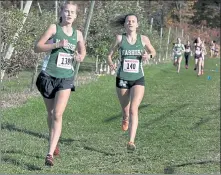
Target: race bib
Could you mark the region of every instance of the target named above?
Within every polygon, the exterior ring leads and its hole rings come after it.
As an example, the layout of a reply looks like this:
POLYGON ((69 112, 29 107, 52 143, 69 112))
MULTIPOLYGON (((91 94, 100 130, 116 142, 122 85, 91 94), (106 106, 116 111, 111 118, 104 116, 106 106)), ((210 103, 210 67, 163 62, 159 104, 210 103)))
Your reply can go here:
POLYGON ((201 53, 201 51, 200 50, 196 50, 195 53, 196 55, 200 55, 201 53))
POLYGON ((181 55, 183 53, 180 51, 176 51, 175 54, 177 55, 181 55))
POLYGON ((62 53, 60 51, 57 59, 57 67, 67 69, 72 69, 72 65, 73 55, 68 53, 62 53))
POLYGON ((123 69, 124 72, 137 73, 139 72, 139 60, 129 59, 125 59, 124 58, 123 69))
POLYGON ((185 48, 185 52, 190 52, 190 48, 186 49, 185 48))

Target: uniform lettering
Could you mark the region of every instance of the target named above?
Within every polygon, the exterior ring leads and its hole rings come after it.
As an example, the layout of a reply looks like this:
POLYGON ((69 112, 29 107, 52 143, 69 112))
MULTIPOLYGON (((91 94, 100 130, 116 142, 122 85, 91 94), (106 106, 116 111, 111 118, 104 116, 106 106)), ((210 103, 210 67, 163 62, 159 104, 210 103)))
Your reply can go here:
POLYGON ((138 56, 142 55, 142 50, 122 50, 122 56, 133 55, 134 56, 138 56))
MULTIPOLYGON (((76 45, 72 44, 68 42, 68 45, 63 48, 68 49, 72 51, 75 51, 76 45)), ((62 40, 56 39, 56 42, 60 42, 62 40)))

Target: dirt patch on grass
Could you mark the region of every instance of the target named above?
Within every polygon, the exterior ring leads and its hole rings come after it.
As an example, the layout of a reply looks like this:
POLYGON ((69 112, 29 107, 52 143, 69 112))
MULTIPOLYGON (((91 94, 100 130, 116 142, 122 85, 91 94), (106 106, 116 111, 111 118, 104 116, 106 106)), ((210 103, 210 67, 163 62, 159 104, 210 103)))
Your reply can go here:
POLYGON ((26 103, 27 100, 31 97, 40 96, 40 94, 35 88, 35 90, 31 92, 27 89, 22 92, 8 93, 2 94, 0 107, 2 108, 0 109, 8 108, 17 107, 22 105, 26 103))
MULTIPOLYGON (((41 96, 39 92, 36 88, 32 91, 31 91, 26 87, 25 86, 23 91, 16 92, 10 91, 4 92, 4 90, 1 90, 1 100, 0 107, 1 109, 17 107, 22 105, 26 103, 29 98, 41 96)), ((78 87, 89 83, 93 81, 97 81, 98 77, 96 74, 92 73, 82 73, 80 74, 79 74, 76 80, 76 84, 75 82, 76 87, 78 87)), ((6 87, 9 88, 11 87, 6 87)))

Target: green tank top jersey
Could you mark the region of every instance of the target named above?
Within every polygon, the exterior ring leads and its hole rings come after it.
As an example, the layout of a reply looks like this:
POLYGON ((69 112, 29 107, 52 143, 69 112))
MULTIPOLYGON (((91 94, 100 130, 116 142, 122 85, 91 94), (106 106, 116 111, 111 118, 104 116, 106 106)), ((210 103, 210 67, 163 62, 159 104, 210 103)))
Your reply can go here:
POLYGON ((43 63, 42 70, 46 71, 48 74, 54 77, 59 78, 68 78, 73 76, 74 75, 73 60, 74 52, 77 45, 77 29, 76 31, 73 27, 73 32, 72 36, 67 36, 63 31, 60 25, 57 24, 56 27, 56 33, 52 38, 54 43, 58 42, 64 39, 68 40, 68 45, 65 47, 54 49, 46 56, 43 63))
POLYGON ((140 34, 137 34, 137 38, 136 43, 132 45, 127 41, 126 34, 122 34, 122 40, 119 48, 120 62, 118 66, 117 75, 119 78, 130 81, 134 81, 139 79, 144 76, 144 73, 142 63, 142 56, 141 56, 144 51, 144 46, 142 45, 141 36, 140 34))
POLYGON ((175 53, 175 57, 177 54, 177 56, 181 55, 183 50, 184 46, 183 44, 175 44, 174 47, 175 53))

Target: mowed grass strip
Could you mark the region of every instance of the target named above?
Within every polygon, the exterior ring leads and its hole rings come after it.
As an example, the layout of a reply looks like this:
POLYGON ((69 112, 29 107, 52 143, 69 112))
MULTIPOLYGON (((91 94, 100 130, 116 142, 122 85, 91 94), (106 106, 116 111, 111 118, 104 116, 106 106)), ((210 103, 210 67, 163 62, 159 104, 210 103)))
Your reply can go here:
POLYGON ((205 65, 205 74, 198 78, 193 68, 194 63, 191 59, 189 69, 185 69, 182 62, 181 72, 177 74, 175 69, 171 63, 154 65, 145 67, 145 72, 146 88, 145 95, 139 110, 139 125, 136 140, 137 150, 132 153, 127 153, 126 146, 128 139, 128 132, 121 132, 121 111, 119 103, 116 96, 115 87, 115 76, 100 76, 99 80, 82 86, 72 93, 67 107, 63 117, 63 126, 62 135, 60 141, 61 155, 55 159, 55 166, 51 168, 44 167, 44 159, 47 152, 48 140, 48 131, 46 121, 46 112, 42 97, 32 98, 19 108, 6 109, 2 110, 1 127, 1 158, 0 173, 7 174, 34 174, 38 173, 45 174, 51 173, 56 174, 65 174, 69 173, 80 174, 126 174, 138 173, 142 174, 183 173, 199 174, 206 173, 216 173, 220 172, 220 59, 207 59, 205 65))

